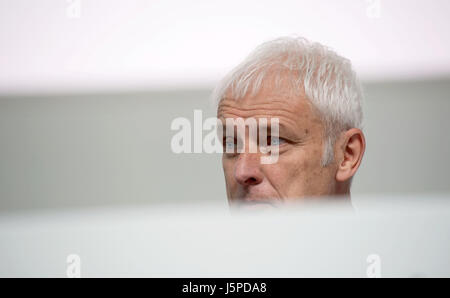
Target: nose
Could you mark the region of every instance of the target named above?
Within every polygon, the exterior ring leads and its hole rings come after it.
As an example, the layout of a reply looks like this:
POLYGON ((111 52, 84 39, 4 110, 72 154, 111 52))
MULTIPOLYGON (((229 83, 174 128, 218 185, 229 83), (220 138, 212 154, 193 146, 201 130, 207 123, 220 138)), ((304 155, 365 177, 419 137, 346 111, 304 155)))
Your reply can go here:
POLYGON ((244 186, 256 185, 261 183, 263 179, 263 175, 260 168, 260 162, 258 154, 252 153, 241 153, 237 161, 235 168, 235 178, 238 183, 244 186))

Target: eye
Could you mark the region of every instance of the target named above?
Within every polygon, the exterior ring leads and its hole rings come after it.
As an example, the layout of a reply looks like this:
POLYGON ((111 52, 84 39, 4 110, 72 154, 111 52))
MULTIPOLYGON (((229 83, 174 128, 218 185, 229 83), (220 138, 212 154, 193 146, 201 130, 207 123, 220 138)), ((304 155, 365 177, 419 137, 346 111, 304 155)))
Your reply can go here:
POLYGON ((235 147, 236 143, 234 138, 230 137, 226 137, 224 140, 224 146, 227 151, 230 151, 235 149, 235 147))
POLYGON ((279 146, 285 143, 286 141, 285 139, 278 137, 273 136, 269 136, 268 138, 268 142, 267 142, 269 146, 279 146))

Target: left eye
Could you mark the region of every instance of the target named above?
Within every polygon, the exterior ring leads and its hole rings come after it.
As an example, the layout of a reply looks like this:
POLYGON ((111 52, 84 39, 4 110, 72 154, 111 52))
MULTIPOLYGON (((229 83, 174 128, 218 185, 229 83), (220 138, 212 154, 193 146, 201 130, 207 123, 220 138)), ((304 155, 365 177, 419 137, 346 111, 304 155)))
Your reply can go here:
POLYGON ((269 137, 269 142, 267 143, 271 146, 279 146, 284 143, 286 142, 283 138, 275 137, 269 137))

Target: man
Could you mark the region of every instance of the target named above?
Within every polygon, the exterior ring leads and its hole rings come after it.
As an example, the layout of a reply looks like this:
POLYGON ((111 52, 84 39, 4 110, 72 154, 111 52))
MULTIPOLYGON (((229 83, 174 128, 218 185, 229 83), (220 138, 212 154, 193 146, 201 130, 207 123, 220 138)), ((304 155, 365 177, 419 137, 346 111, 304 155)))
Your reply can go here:
POLYGON ((217 87, 213 97, 218 105, 217 115, 226 128, 226 119, 279 119, 279 133, 273 136, 268 134, 268 146, 277 146, 278 154, 277 162, 271 163, 262 163, 261 159, 267 152, 249 152, 248 147, 257 140, 249 140, 249 131, 234 138, 223 137, 225 149, 235 146, 238 138, 244 138, 244 150, 223 153, 222 162, 225 176, 227 196, 229 203, 244 203, 251 205, 270 204, 295 201, 304 198, 339 196, 345 198, 350 198, 350 188, 352 179, 359 167, 365 150, 365 138, 361 129, 362 119, 362 90, 349 60, 339 56, 331 50, 317 43, 313 43, 301 38, 286 37, 274 40, 261 45, 243 62, 234 69, 217 87))

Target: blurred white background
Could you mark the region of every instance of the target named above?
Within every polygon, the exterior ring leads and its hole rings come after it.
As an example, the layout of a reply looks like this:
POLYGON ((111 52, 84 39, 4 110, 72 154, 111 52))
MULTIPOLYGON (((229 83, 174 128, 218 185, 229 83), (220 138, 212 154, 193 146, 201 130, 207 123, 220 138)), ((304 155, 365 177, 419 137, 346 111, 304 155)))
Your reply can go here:
POLYGON ((450 144, 447 130, 450 126, 450 32, 450 1, 353 0, 337 1, 175 1, 1 0, 0 5, 0 212, 18 209, 125 204, 168 203, 203 201, 222 203, 226 200, 220 156, 203 154, 177 155, 170 151, 170 140, 174 133, 169 125, 175 117, 193 118, 193 109, 203 109, 205 117, 215 115, 208 98, 215 83, 260 43, 284 35, 300 35, 327 45, 352 61, 364 84, 366 96, 364 109, 367 152, 353 185, 353 194, 449 194, 450 144))

